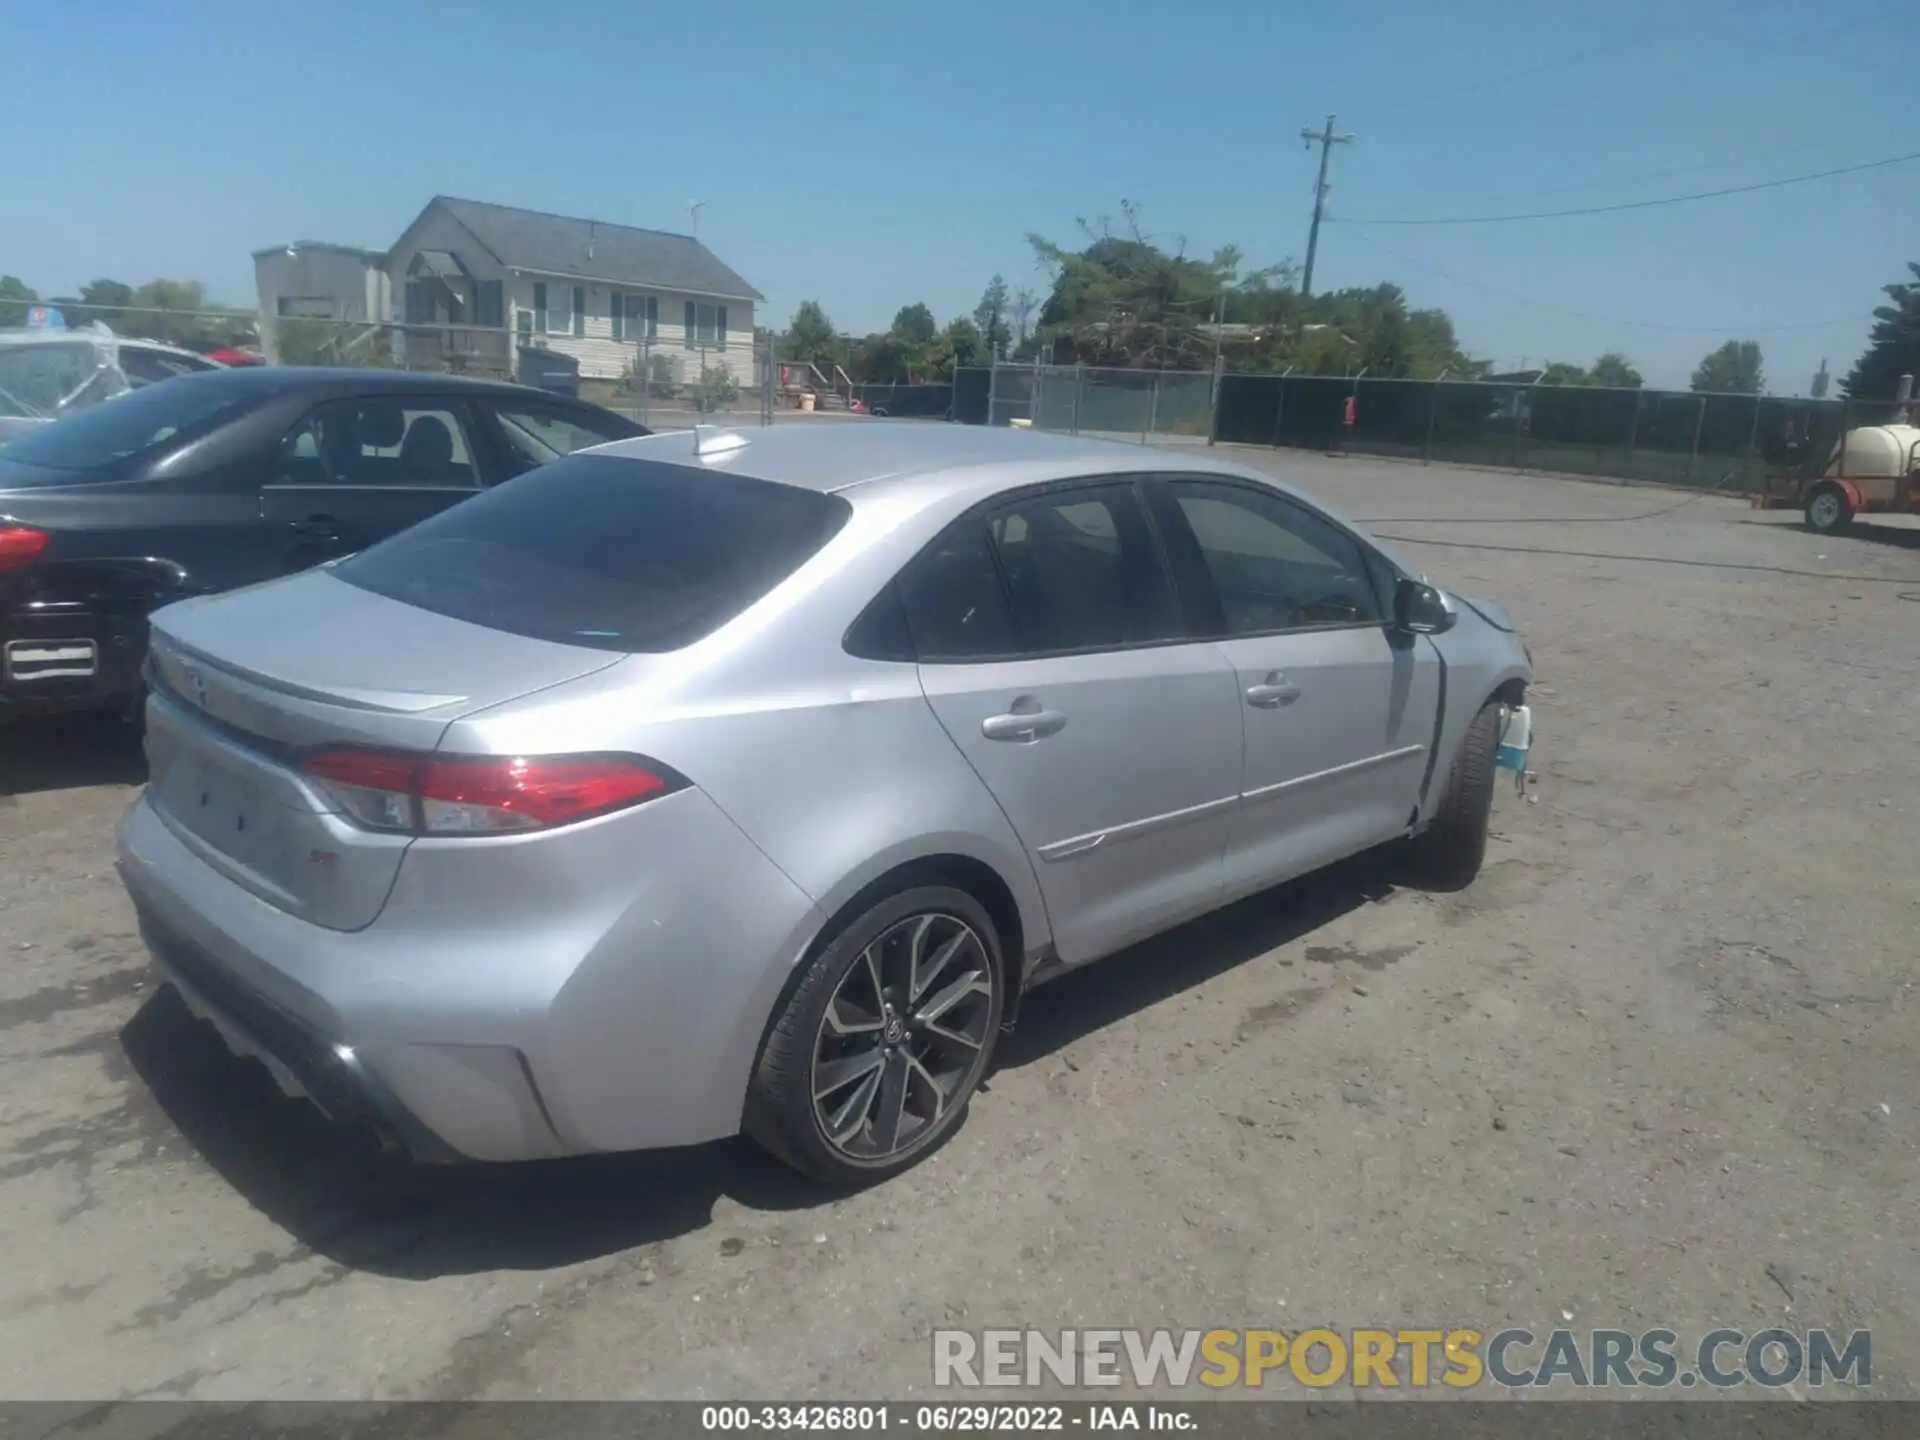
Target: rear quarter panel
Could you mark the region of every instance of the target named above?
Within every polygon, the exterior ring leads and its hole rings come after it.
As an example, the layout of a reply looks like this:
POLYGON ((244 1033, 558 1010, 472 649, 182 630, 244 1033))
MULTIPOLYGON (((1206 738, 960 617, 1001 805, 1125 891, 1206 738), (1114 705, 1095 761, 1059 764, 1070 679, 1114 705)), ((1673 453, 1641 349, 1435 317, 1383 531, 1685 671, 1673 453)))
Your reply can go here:
POLYGON ((829 917, 885 872, 911 861, 950 853, 991 867, 1014 896, 1029 953, 1048 943, 1049 931, 1032 866, 1005 816, 932 714, 913 664, 859 659, 844 652, 844 632, 869 601, 955 508, 936 484, 923 491, 900 488, 858 505, 847 525, 821 553, 722 631, 677 653, 633 656, 594 676, 457 720, 440 743, 443 750, 546 752, 619 749, 651 756, 687 775, 829 917))

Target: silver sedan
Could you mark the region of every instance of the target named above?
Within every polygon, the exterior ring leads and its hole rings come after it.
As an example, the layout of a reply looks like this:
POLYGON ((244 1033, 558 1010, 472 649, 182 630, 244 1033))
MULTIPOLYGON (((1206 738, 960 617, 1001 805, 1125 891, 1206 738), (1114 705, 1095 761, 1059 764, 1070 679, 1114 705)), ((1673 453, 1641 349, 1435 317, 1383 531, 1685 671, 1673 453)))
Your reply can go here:
POLYGON ((258 1057, 286 1090, 425 1159, 506 1161, 703 1142, 744 1131, 798 1168, 855 1184, 908 1167, 954 1131, 1026 989, 1197 915, 1374 846, 1401 845, 1411 872, 1440 887, 1466 885, 1481 865, 1502 737, 1523 766, 1530 658, 1500 607, 1441 592, 1318 504, 1260 474, 1204 456, 986 428, 877 422, 653 436, 577 452, 327 568, 156 612, 148 671, 149 785, 122 825, 118 864, 161 972, 237 1052, 258 1057))

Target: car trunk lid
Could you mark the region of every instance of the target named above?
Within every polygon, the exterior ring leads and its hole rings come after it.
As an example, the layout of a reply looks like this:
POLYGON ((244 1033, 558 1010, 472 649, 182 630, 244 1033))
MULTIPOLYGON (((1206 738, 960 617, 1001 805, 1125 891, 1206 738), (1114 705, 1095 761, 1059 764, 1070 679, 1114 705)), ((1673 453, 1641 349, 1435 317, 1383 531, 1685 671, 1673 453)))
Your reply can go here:
POLYGON ((433 751, 452 720, 616 664, 618 655, 507 635, 374 595, 320 570, 245 590, 186 601, 156 612, 152 624, 148 802, 203 859, 272 905, 329 928, 353 930, 373 922, 384 904, 411 836, 368 831, 349 821, 339 800, 301 774, 300 757, 316 749, 349 746, 422 753, 433 751))

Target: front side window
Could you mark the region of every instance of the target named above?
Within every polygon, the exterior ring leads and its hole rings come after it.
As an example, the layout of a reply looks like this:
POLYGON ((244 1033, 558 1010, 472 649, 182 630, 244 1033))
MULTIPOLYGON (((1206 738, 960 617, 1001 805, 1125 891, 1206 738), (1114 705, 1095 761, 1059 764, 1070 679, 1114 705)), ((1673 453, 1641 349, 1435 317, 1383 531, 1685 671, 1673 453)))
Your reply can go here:
POLYGON ((348 400, 322 404, 285 437, 272 483, 280 485, 400 488, 478 488, 469 428, 462 406, 421 401, 405 404, 390 400, 348 400))
POLYGON ((1201 481, 1171 481, 1167 488, 1175 509, 1190 534, 1217 603, 1216 634, 1241 635, 1326 626, 1382 623, 1387 617, 1360 544, 1337 525, 1285 497, 1235 485, 1201 481))

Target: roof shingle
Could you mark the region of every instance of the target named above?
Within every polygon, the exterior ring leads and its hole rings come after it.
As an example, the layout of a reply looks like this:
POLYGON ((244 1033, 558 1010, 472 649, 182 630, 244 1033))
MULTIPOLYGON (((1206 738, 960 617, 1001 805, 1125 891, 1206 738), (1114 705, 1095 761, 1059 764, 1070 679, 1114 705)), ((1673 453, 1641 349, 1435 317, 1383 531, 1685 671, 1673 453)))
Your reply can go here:
POLYGON ((694 237, 555 215, 477 201, 441 196, 432 201, 454 215, 504 266, 720 297, 764 300, 763 296, 694 237))

